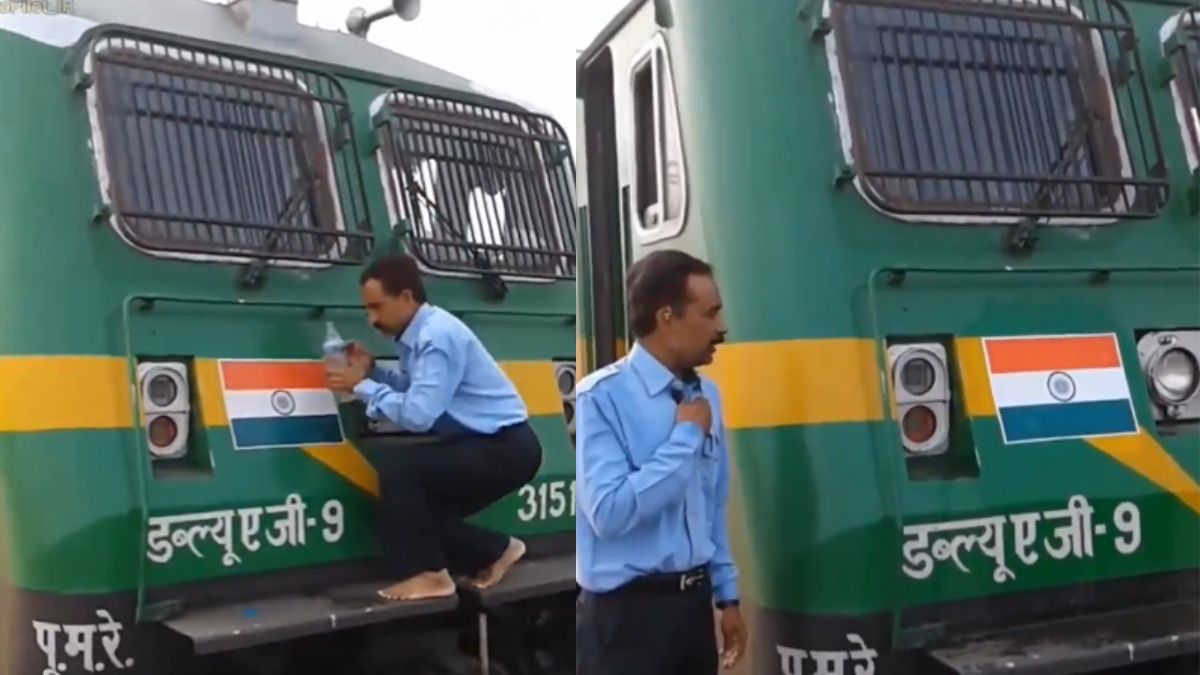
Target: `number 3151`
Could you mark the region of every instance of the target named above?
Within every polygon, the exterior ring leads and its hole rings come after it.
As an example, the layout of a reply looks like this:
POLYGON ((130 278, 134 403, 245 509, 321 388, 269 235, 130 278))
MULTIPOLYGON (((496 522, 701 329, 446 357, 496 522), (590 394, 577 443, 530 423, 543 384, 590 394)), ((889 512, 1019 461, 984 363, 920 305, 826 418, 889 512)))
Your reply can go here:
POLYGON ((561 517, 565 514, 575 516, 575 480, 568 481, 554 481, 542 483, 538 486, 526 485, 520 489, 519 495, 524 502, 518 513, 519 519, 523 521, 542 520, 561 517))

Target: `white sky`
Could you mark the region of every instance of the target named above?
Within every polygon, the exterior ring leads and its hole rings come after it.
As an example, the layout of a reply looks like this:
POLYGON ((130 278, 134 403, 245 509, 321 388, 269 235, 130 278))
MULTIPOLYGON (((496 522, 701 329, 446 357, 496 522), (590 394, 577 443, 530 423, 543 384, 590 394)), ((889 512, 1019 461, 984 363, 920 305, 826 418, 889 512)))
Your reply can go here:
MULTIPOLYGON (((571 29, 576 4, 604 2, 608 0, 422 0, 420 16, 411 23, 393 16, 377 21, 368 34, 368 39, 390 49, 467 78, 490 90, 510 95, 553 116, 565 128, 574 148, 575 134, 575 41, 571 29)), ((299 0, 299 20, 305 24, 344 30, 346 16, 355 5, 373 11, 388 6, 391 0, 299 0)))
POLYGON ((574 2, 576 7, 575 14, 575 34, 576 48, 581 50, 586 47, 615 14, 627 4, 630 0, 568 0, 574 2))

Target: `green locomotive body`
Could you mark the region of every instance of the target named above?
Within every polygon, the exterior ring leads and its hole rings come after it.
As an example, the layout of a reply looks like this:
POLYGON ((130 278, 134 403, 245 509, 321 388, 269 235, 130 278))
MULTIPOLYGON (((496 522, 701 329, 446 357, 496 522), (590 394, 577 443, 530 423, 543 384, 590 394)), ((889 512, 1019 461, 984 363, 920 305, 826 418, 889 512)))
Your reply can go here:
POLYGON ((6 3, 0 18, 0 86, 6 104, 0 137, 0 602, 0 672, 24 675, 43 672, 176 673, 249 665, 252 672, 457 672, 482 660, 496 673, 570 662, 554 629, 573 607, 573 466, 568 414, 574 379, 575 253, 574 165, 563 129, 547 116, 465 80, 346 33, 301 26, 294 1, 252 0, 215 4, 193 0, 80 0, 60 3, 6 3), (434 435, 406 433, 366 420, 360 403, 337 400, 324 386, 320 362, 327 325, 369 346, 383 364, 394 347, 367 325, 359 302, 358 275, 370 257, 397 250, 413 252, 425 269, 430 301, 459 315, 476 331, 521 391, 546 454, 536 480, 474 518, 529 542, 530 558, 495 590, 421 603, 382 601, 375 513, 379 482, 371 458, 382 452, 437 451, 434 435))
POLYGON ((1142 0, 642 0, 622 10, 576 61, 580 163, 580 371, 589 373, 622 356, 630 339, 621 299, 624 270, 655 248, 682 248, 714 264, 731 333, 707 373, 720 387, 736 473, 731 524, 751 621, 753 675, 1035 672, 1082 672, 1200 650, 1196 600, 1200 573, 1200 226, 1200 12, 1185 3, 1142 0))

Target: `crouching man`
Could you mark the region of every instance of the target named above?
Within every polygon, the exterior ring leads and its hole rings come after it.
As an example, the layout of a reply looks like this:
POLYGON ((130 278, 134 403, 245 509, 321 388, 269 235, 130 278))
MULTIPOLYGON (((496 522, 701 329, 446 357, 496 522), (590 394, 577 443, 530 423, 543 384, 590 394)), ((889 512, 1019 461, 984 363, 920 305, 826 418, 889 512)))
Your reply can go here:
POLYGON ((435 432, 439 438, 436 443, 381 452, 378 462, 381 497, 379 531, 384 562, 396 583, 380 591, 381 596, 399 601, 448 596, 457 591, 452 574, 469 576, 471 584, 482 589, 496 584, 526 551, 522 541, 466 523, 465 519, 493 504, 532 479, 542 464, 542 448, 528 421, 527 410, 516 389, 474 333, 454 315, 427 302, 420 271, 411 255, 396 254, 378 259, 365 269, 360 279, 363 303, 372 326, 393 339, 400 370, 382 370, 359 344, 350 344, 346 366, 328 365, 328 386, 336 392, 351 393, 365 404, 367 416, 413 432, 435 432))

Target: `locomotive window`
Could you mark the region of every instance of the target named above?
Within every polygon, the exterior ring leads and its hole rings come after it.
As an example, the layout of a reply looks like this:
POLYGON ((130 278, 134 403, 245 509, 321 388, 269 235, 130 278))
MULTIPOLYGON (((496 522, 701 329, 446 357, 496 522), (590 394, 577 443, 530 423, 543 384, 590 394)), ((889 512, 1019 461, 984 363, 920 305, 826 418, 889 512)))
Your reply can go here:
POLYGON ((1164 52, 1169 60, 1173 75, 1170 85, 1175 103, 1176 115, 1185 137, 1185 147, 1190 169, 1195 170, 1200 164, 1200 10, 1189 10, 1179 14, 1164 27, 1168 36, 1164 43, 1164 52))
POLYGON ((381 143, 380 157, 392 219, 403 222, 415 255, 428 268, 455 273, 493 272, 512 277, 574 279, 576 238, 573 161, 565 133, 558 124, 546 116, 449 100, 394 90, 385 97, 376 117, 381 143))
POLYGON ((655 218, 650 206, 658 207, 658 200, 659 167, 656 135, 658 128, 655 122, 654 110, 658 99, 654 95, 653 63, 648 61, 634 72, 633 102, 635 119, 635 146, 637 211, 644 225, 653 223, 655 218))
POLYGON ((369 249, 370 233, 344 96, 336 82, 325 76, 127 36, 98 39, 88 61, 91 77, 89 99, 102 191, 113 210, 116 229, 133 245, 161 256, 239 261, 254 258, 316 263, 361 261, 369 249))
POLYGON ((1137 42, 1126 13, 1110 0, 1086 0, 1070 5, 1064 0, 998 0, 988 3, 965 0, 832 0, 830 54, 844 146, 857 172, 859 189, 879 208, 905 219, 965 221, 1045 217, 1064 222, 1154 215, 1165 203, 1167 186, 1161 148, 1136 48, 1137 42))
POLYGON ((633 113, 633 130, 635 145, 633 188, 634 217, 644 241, 674 236, 682 229, 686 199, 686 184, 677 106, 665 44, 659 34, 654 40, 636 59, 630 75, 633 113))

